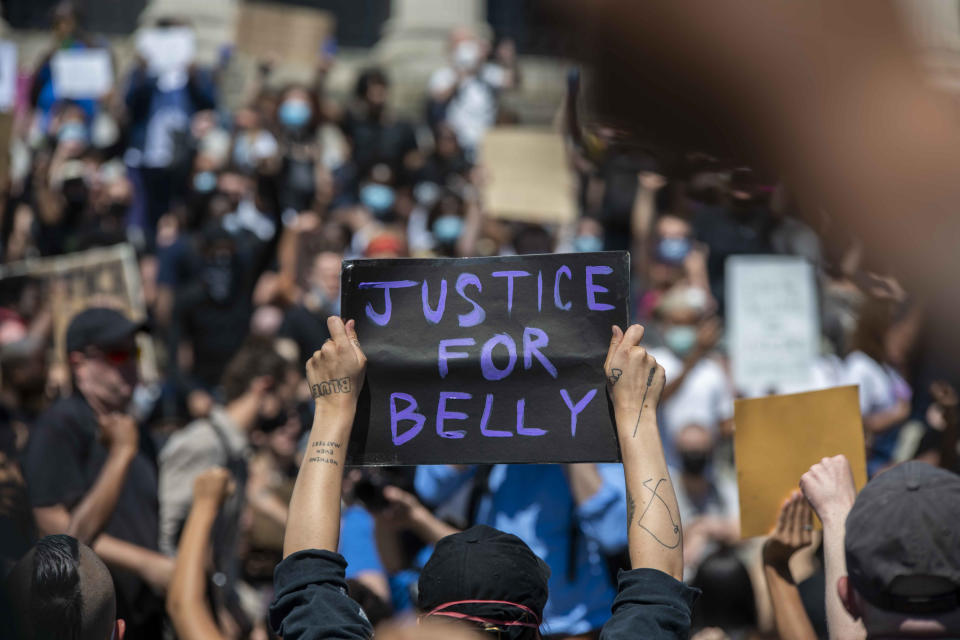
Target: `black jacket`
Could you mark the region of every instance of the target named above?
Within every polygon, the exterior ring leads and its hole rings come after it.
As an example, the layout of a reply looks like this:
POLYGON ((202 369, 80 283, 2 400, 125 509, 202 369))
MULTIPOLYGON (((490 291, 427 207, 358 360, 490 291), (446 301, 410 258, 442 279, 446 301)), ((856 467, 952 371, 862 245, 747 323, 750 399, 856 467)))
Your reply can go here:
MULTIPOLYGON (((277 566, 274 576, 275 599, 270 608, 270 622, 275 632, 286 640, 367 640, 372 637, 373 629, 361 607, 348 596, 345 576, 346 561, 340 554, 321 550, 306 550, 290 555, 277 566)), ((617 640, 621 639, 670 640, 688 638, 691 624, 691 609, 700 592, 655 569, 637 569, 619 572, 619 593, 613 604, 613 615, 601 631, 601 640, 617 640)))

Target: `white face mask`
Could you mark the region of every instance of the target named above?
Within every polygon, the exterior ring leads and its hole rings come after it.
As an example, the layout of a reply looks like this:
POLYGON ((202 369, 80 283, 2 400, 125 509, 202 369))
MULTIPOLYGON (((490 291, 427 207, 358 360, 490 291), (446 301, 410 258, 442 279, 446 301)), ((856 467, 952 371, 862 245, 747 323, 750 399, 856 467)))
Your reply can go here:
POLYGON ((460 70, 465 71, 474 69, 480 60, 481 52, 479 44, 475 41, 471 40, 460 42, 456 47, 453 54, 454 65, 460 70))

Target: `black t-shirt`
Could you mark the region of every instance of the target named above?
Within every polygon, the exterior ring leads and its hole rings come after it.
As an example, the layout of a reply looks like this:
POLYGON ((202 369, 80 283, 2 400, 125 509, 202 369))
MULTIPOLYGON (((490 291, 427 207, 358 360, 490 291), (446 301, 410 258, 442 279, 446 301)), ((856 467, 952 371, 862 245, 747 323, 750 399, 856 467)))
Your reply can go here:
POLYGON ((735 255, 762 254, 772 253, 769 238, 770 227, 773 221, 768 211, 761 207, 738 210, 725 207, 708 206, 701 209, 696 213, 693 224, 697 239, 709 247, 707 269, 712 294, 723 309, 724 293, 724 270, 727 257, 735 255))
POLYGON ((409 123, 402 121, 391 121, 383 122, 379 120, 365 117, 361 114, 349 112, 346 117, 342 126, 344 133, 353 143, 353 159, 361 176, 377 163, 386 163, 395 169, 399 167, 405 155, 417 148, 416 136, 413 128, 409 123))
POLYGON ((296 304, 287 310, 278 333, 280 336, 292 339, 297 344, 299 352, 299 362, 305 363, 316 350, 320 349, 324 342, 330 337, 326 322, 327 317, 332 314, 322 311, 316 313, 309 310, 301 304, 296 304))
MULTIPOLYGON (((92 409, 78 392, 59 400, 39 417, 31 432, 22 460, 29 498, 33 507, 64 505, 68 510, 73 508, 93 486, 106 460, 108 451, 99 439, 99 427, 92 409)), ((158 549, 158 476, 154 457, 143 445, 130 466, 114 512, 103 531, 119 539, 154 551, 158 549)), ((127 620, 129 637, 158 637, 162 610, 162 602, 136 574, 120 570, 112 570, 118 598, 118 616, 127 620)), ((140 441, 146 445, 150 440, 144 434, 140 441)))

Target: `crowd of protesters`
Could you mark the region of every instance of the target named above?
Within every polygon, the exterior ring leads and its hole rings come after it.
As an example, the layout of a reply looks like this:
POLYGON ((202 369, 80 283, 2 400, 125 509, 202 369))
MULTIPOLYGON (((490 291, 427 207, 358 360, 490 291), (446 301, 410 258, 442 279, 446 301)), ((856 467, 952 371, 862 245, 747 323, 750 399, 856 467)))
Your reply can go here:
MULTIPOLYGON (((575 73, 561 115, 581 215, 574 225, 526 225, 487 216, 483 199, 486 174, 478 146, 489 126, 519 119, 500 105, 500 95, 522 83, 514 47, 458 28, 449 35, 449 62, 423 86, 423 118, 405 119, 393 112, 388 73, 375 67, 359 71, 350 100, 334 101, 324 88, 334 58, 323 54, 312 83, 279 85, 264 61, 237 110, 223 106, 220 69, 191 66, 182 73, 156 73, 140 58, 99 102, 58 99, 46 55, 23 88, 13 128, 11 173, 3 198, 0 256, 3 263, 128 242, 136 248, 149 322, 141 326, 105 304, 71 317, 60 356, 54 352, 54 309, 42 284, 25 276, 0 280, 0 574, 30 592, 24 562, 68 574, 85 597, 70 619, 96 637, 171 638, 365 637, 373 627, 406 638, 393 624, 427 611, 472 621, 507 637, 597 638, 606 623, 608 637, 683 637, 689 628, 701 638, 826 637, 865 637, 861 623, 894 624, 868 607, 905 615, 960 614, 957 527, 921 512, 948 542, 940 547, 955 600, 939 609, 942 583, 908 585, 892 596, 887 589, 894 575, 872 573, 869 539, 890 515, 884 496, 912 486, 924 504, 957 504, 956 478, 929 465, 957 472, 957 394, 925 368, 918 330, 922 307, 891 273, 866 272, 859 238, 838 236, 828 216, 800 211, 786 184, 709 154, 653 151, 612 127, 577 121, 575 73), (644 326, 644 356, 662 367, 653 429, 664 450, 631 455, 620 433, 625 464, 440 466, 346 470, 332 495, 326 472, 300 465, 311 440, 328 440, 306 378, 311 367, 363 380, 363 367, 343 364, 345 343, 323 359, 313 353, 346 340, 351 328, 338 322, 340 262, 349 257, 486 256, 616 249, 632 251, 631 320, 644 326), (742 254, 799 255, 815 266, 823 347, 804 388, 763 389, 763 394, 858 384, 870 475, 884 479, 860 507, 843 459, 826 459, 797 481, 807 501, 791 496, 770 540, 741 542, 732 442, 734 398, 761 392, 734 387, 724 337, 725 259, 742 254), (634 500, 648 500, 640 475, 662 464, 670 494, 655 494, 676 527, 676 544, 652 548, 632 529, 634 500), (468 556, 470 543, 506 547, 503 571, 524 569, 530 582, 509 583, 495 565, 463 565, 460 585, 498 583, 503 593, 437 592, 457 582, 440 563, 468 556), (156 349, 160 379, 140 380, 135 335, 146 328, 156 349), (660 630, 642 633, 643 588, 662 590, 660 630), (500 600, 531 613, 507 620, 497 607, 450 610, 448 603, 500 600), (863 562, 837 595, 837 580, 844 576, 844 522, 852 506, 856 528, 846 519, 846 560, 863 562), (811 506, 825 525, 823 535, 811 531, 811 506), (337 600, 342 585, 362 610, 337 600), (326 495, 309 508, 307 488, 326 495)), ((54 15, 52 50, 107 46, 84 30, 71 4, 61 4, 54 15)), ((44 608, 33 603, 35 638, 43 637, 44 608)), ((613 339, 629 349, 640 341, 635 329, 613 339)), ((189 28, 176 20, 160 20, 157 28, 189 28)), ((329 421, 354 411, 338 404, 329 421)))

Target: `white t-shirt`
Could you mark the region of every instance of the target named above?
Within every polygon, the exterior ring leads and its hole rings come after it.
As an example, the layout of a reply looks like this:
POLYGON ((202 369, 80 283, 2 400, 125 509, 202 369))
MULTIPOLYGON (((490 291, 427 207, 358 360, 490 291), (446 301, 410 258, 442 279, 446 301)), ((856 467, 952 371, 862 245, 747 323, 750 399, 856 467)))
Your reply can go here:
MULTIPOLYGON (((456 134, 460 145, 467 150, 473 150, 479 144, 488 128, 494 124, 498 108, 497 91, 504 86, 506 79, 506 72, 501 66, 494 64, 486 64, 477 73, 461 79, 447 107, 445 118, 456 134)), ((431 94, 450 91, 458 84, 458 74, 452 67, 444 67, 434 72, 429 79, 428 88, 431 94)))
MULTIPOLYGON (((688 374, 679 389, 665 402, 661 405, 661 416, 665 433, 672 439, 685 425, 698 424, 716 433, 721 422, 730 419, 733 415, 733 389, 724 369, 718 361, 708 356, 700 360, 688 374)), ((683 370, 683 361, 666 347, 657 347, 648 350, 664 368, 667 383, 679 376, 683 370)))
POLYGON ((909 399, 910 387, 902 377, 891 367, 879 363, 863 352, 856 351, 849 354, 846 359, 846 384, 858 384, 861 413, 865 416, 892 408, 901 399, 909 399))

